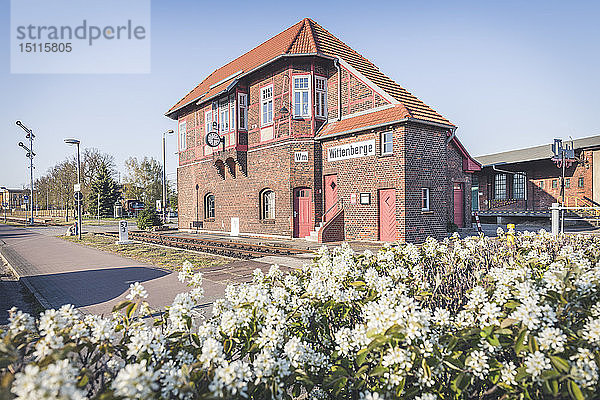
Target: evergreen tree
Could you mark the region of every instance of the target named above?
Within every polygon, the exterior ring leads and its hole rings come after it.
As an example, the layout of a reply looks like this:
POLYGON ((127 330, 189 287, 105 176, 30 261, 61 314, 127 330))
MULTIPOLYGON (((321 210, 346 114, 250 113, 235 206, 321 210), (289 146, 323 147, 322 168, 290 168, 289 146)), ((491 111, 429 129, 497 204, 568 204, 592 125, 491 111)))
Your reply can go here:
POLYGON ((113 208, 115 203, 120 196, 120 191, 118 185, 111 176, 109 169, 106 163, 101 163, 96 174, 93 179, 90 185, 90 193, 88 199, 89 208, 88 209, 92 215, 98 215, 98 194, 100 194, 100 217, 109 217, 113 216, 113 208))

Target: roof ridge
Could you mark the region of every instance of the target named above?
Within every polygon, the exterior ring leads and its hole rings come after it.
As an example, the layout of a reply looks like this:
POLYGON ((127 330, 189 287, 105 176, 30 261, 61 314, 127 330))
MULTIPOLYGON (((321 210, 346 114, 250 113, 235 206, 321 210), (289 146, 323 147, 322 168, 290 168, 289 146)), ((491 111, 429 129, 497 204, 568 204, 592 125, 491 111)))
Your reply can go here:
POLYGON ((319 51, 319 47, 316 40, 315 39, 314 34, 314 30, 312 24, 316 22, 309 18, 305 18, 304 20, 308 22, 309 32, 309 40, 314 47, 316 53, 320 52, 319 51))
MULTIPOLYGON (((313 21, 313 23, 332 39, 338 42, 344 47, 352 54, 357 57, 363 60, 371 66, 378 72, 393 83, 399 87, 404 90, 401 86, 381 72, 377 66, 368 59, 344 42, 335 35, 330 32, 325 28, 318 24, 317 22, 313 21)), ((412 111, 406 106, 402 100, 397 98, 391 93, 378 85, 382 90, 398 100, 399 104, 403 107, 410 117, 414 117, 412 111)), ((364 74, 357 66, 349 60, 343 58, 341 54, 333 54, 342 59, 355 68, 360 72, 364 74)))
POLYGON ((291 50, 294 44, 298 38, 306 22, 306 18, 301 21, 300 21, 296 24, 300 26, 299 27, 296 33, 292 38, 287 48, 284 53, 289 53, 291 50))

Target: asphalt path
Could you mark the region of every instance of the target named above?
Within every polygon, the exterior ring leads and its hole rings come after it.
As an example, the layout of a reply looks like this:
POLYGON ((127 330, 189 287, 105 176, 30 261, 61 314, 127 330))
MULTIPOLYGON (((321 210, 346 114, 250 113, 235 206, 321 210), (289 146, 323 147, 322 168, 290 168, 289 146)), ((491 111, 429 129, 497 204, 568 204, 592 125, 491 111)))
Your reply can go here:
MULTIPOLYGON (((130 283, 141 282, 149 293, 148 301, 151 306, 162 309, 171 303, 178 293, 189 290, 186 286, 178 281, 177 273, 134 261, 134 260, 63 240, 48 234, 43 234, 32 229, 4 225, 0 225, 0 251, 21 279, 33 292, 45 308, 57 308, 64 304, 72 304, 85 313, 106 314, 110 313, 114 305, 125 299, 130 283)), ((206 302, 210 303, 222 295, 226 284, 221 282, 205 282, 206 302)))

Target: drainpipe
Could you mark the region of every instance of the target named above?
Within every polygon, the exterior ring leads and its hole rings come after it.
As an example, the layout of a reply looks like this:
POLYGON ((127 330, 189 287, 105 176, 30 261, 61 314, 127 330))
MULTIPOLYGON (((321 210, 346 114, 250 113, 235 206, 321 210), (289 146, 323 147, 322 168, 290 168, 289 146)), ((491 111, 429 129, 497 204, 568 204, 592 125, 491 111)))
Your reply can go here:
POLYGON ((342 92, 341 87, 341 81, 342 83, 341 74, 341 66, 338 58, 334 58, 334 64, 337 69, 338 77, 338 115, 337 120, 340 121, 341 119, 342 102, 341 95, 342 92))

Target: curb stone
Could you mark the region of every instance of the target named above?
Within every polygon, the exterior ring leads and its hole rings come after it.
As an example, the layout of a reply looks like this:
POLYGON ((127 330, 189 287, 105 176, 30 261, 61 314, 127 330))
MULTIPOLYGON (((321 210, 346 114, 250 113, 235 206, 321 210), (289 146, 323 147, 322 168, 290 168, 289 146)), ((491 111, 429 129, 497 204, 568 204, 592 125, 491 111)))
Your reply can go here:
POLYGON ((23 283, 27 289, 35 298, 41 306, 45 309, 52 309, 53 307, 39 291, 28 281, 27 277, 22 277, 17 271, 11 264, 4 254, 5 242, 0 243, 0 257, 4 260, 6 264, 13 274, 17 277, 19 282, 23 283))

